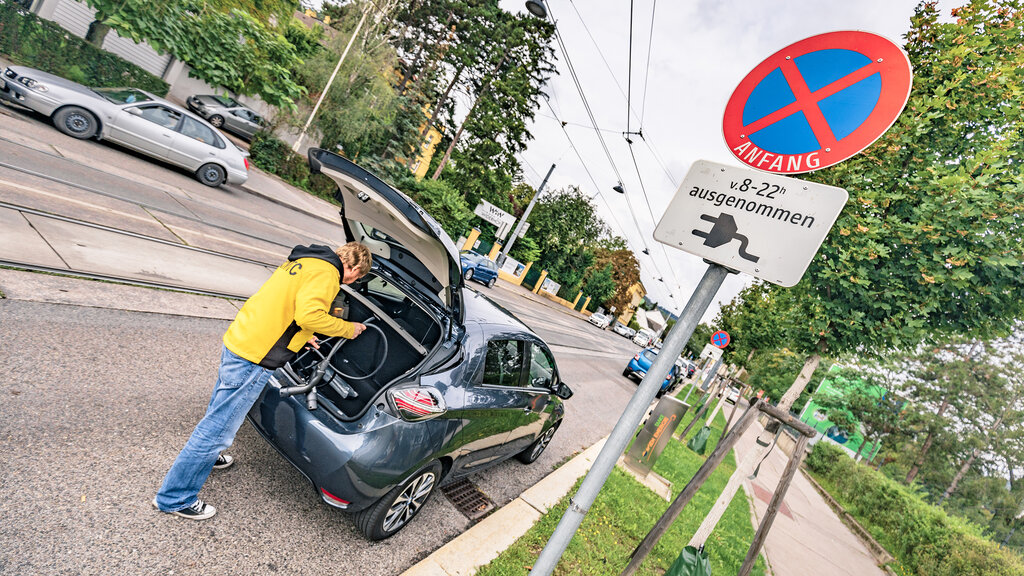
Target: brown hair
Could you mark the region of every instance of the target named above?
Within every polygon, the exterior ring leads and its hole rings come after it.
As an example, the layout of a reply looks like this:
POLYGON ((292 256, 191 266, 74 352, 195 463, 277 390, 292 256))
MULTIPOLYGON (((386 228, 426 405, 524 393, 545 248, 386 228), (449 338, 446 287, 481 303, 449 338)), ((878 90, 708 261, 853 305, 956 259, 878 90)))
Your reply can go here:
POLYGON ((361 275, 365 275, 370 271, 372 259, 371 254, 367 247, 357 242, 350 242, 336 249, 337 255, 345 265, 353 269, 358 270, 361 275))

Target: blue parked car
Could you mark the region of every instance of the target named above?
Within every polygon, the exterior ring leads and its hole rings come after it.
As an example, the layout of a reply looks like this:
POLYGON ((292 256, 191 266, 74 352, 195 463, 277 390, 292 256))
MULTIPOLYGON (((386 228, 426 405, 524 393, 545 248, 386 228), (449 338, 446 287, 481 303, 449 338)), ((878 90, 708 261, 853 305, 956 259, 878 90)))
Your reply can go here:
MULTIPOLYGON (((658 355, 658 350, 654 348, 645 348, 631 359, 623 371, 623 375, 629 378, 635 379, 638 384, 644 377, 658 355)), ((673 364, 661 387, 657 395, 659 397, 674 389, 679 371, 679 367, 673 364)))
POLYGON ((480 283, 485 284, 489 287, 493 287, 498 277, 498 268, 495 262, 480 254, 472 251, 467 251, 460 254, 462 271, 464 280, 474 280, 480 283))
POLYGON ((539 459, 566 415, 563 403, 573 392, 561 379, 552 353, 544 341, 519 320, 478 293, 465 289, 456 246, 439 225, 420 206, 364 169, 331 152, 314 149, 309 152, 311 171, 329 176, 337 185, 346 240, 359 240, 373 251, 372 269, 364 279, 342 288, 332 308, 340 308, 343 318, 364 323, 369 329, 357 339, 326 338, 275 372, 247 417, 256 430, 312 483, 317 499, 351 513, 358 529, 371 541, 391 537, 411 521, 442 482, 467 476, 512 457, 527 465, 539 459))

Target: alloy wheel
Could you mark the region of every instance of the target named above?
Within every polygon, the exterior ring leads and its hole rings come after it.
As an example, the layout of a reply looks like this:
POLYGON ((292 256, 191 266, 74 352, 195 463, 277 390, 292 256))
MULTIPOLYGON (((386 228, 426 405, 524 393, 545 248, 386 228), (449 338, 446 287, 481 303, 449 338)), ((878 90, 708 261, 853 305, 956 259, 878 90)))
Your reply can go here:
POLYGON ((433 489, 436 481, 436 477, 433 471, 426 471, 410 483, 396 499, 384 517, 383 528, 385 532, 391 532, 397 530, 412 518, 426 501, 433 489))

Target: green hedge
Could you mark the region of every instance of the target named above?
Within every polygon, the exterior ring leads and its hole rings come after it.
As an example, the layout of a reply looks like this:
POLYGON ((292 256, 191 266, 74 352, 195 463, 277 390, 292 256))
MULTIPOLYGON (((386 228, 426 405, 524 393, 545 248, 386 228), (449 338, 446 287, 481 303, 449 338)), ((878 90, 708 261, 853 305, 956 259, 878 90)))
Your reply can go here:
POLYGON ((330 202, 335 203, 334 194, 337 187, 330 178, 321 174, 311 174, 307 158, 292 151, 286 143, 265 132, 258 132, 249 145, 250 160, 260 169, 278 176, 287 182, 311 193, 330 202))
POLYGON ((984 538, 981 529, 961 519, 950 516, 940 508, 928 504, 908 488, 870 468, 856 463, 840 448, 829 442, 822 441, 816 444, 806 461, 807 467, 819 478, 835 499, 898 559, 901 574, 925 576, 1024 576, 1024 561, 1017 555, 984 538))
POLYGON ((169 85, 157 77, 111 53, 99 49, 70 33, 56 23, 36 17, 18 4, 9 0, 0 0, 0 54, 5 54, 15 63, 43 70, 89 86, 132 86, 163 96, 167 94, 169 85))

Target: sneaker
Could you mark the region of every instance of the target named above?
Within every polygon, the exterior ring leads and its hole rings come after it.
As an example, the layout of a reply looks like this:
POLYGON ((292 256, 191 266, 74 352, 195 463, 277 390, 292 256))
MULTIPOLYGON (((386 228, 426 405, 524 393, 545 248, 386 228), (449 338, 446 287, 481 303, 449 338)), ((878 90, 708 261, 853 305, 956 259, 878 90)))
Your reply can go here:
MULTIPOLYGON (((211 505, 204 503, 201 499, 197 499, 192 505, 183 509, 164 513, 175 515, 192 520, 204 520, 213 517, 216 513, 216 509, 211 505)), ((152 501, 154 508, 159 509, 156 499, 152 501)))
POLYGON ((221 470, 225 469, 229 467, 233 464, 233 458, 229 455, 224 454, 220 454, 217 459, 213 467, 214 470, 221 470))

